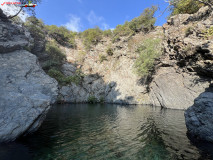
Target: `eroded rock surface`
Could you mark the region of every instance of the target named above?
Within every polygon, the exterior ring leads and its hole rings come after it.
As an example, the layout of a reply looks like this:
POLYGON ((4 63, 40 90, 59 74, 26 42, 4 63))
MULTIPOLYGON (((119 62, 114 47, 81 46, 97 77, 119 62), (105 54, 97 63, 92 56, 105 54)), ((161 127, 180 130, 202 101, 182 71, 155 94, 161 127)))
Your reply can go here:
POLYGON ((4 54, 0 54, 0 62, 1 66, 0 73, 0 130, 0 141, 8 141, 13 140, 19 136, 36 130, 41 124, 44 119, 46 114, 49 109, 51 104, 55 102, 57 95, 57 82, 53 79, 46 75, 39 65, 36 56, 24 50, 20 50, 9 53, 4 54))
POLYGON ((177 15, 173 17, 163 26, 164 30, 165 38, 163 43, 164 49, 164 55, 161 57, 160 62, 156 67, 156 72, 150 85, 150 96, 153 104, 167 108, 180 109, 186 109, 193 105, 194 99, 198 97, 209 86, 210 82, 213 77, 213 47, 212 49, 213 39, 210 37, 206 37, 203 32, 207 30, 213 26, 213 12, 210 11, 208 7, 202 7, 197 13, 190 15, 189 14, 177 15))

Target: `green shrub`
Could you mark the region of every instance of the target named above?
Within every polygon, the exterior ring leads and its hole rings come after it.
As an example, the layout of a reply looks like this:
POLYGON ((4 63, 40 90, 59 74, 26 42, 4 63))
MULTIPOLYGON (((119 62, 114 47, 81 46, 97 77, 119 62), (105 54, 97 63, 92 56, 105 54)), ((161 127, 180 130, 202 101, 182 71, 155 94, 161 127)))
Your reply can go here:
POLYGON ((39 20, 35 17, 31 16, 31 17, 26 18, 26 22, 24 23, 25 27, 29 30, 34 39, 38 39, 38 40, 42 39, 42 41, 45 37, 45 26, 42 20, 39 20))
POLYGON ((63 84, 64 80, 64 75, 58 70, 54 69, 50 69, 48 72, 48 75, 53 78, 55 79, 60 83, 58 84, 63 84))
POLYGON ((31 51, 32 49, 32 52, 36 51, 36 49, 38 48, 36 47, 42 45, 39 43, 44 42, 45 44, 45 37, 46 33, 44 32, 46 32, 44 22, 43 24, 42 20, 39 20, 35 17, 31 16, 31 17, 26 18, 26 23, 25 21, 24 25, 29 31, 31 35, 34 39, 34 46, 33 44, 31 51))
POLYGON ((91 96, 89 96, 87 101, 89 101, 87 102, 93 104, 98 103, 98 102, 97 98, 93 95, 91 96))
POLYGON ((127 20, 124 25, 117 25, 114 31, 113 32, 113 38, 118 40, 118 37, 123 36, 129 36, 133 34, 134 32, 130 29, 129 24, 130 24, 127 20))
POLYGON ((112 42, 113 43, 120 41, 120 37, 121 36, 117 35, 113 37, 112 42))
POLYGON ((197 12, 197 11, 204 5, 196 0, 171 0, 171 3, 169 4, 172 4, 171 11, 171 16, 179 14, 192 14, 197 12))
POLYGON ((207 38, 213 36, 213 27, 211 27, 205 31, 203 31, 205 37, 207 38))
POLYGON ((70 31, 66 28, 62 26, 60 27, 59 27, 55 25, 50 25, 48 26, 47 24, 46 28, 48 32, 49 36, 56 40, 59 44, 68 46, 69 47, 75 48, 76 46, 75 38, 76 34, 75 32, 70 31))
POLYGON ((152 70, 154 66, 155 59, 159 57, 161 54, 161 44, 160 46, 161 40, 159 39, 151 39, 151 38, 143 41, 141 45, 138 47, 137 52, 139 53, 139 57, 136 60, 134 66, 136 70, 136 73, 140 76, 144 76, 149 75, 152 70))
POLYGON ((195 29, 191 26, 189 27, 185 30, 185 37, 187 37, 191 34, 193 33, 193 29, 195 29))
POLYGON ((109 56, 112 56, 113 54, 113 49, 112 48, 108 48, 106 51, 109 56))
POLYGON ((64 74, 62 72, 56 69, 51 69, 48 71, 48 75, 53 78, 57 80, 60 85, 67 85, 72 83, 70 82, 72 82, 78 85, 79 84, 81 83, 82 79, 81 75, 77 75, 79 74, 72 76, 66 76, 68 77, 64 76, 64 74))
POLYGON ((92 45, 97 45, 100 41, 102 38, 103 31, 99 30, 101 29, 97 27, 97 28, 90 29, 86 30, 80 34, 81 38, 83 39, 83 43, 86 49, 89 50, 90 50, 92 45))
POLYGON ((154 27, 155 21, 156 23, 156 18, 154 18, 154 15, 157 9, 157 7, 153 6, 150 8, 146 8, 140 16, 135 18, 130 22, 129 21, 129 25, 130 29, 134 32, 137 32, 142 31, 146 33, 153 29, 154 27))
POLYGON ((103 103, 101 104, 105 103, 105 99, 102 95, 99 100, 99 103, 103 103))
POLYGON ((156 18, 154 18, 154 15, 157 9, 157 7, 153 6, 150 8, 146 8, 140 16, 135 18, 131 21, 130 22, 126 21, 124 25, 117 25, 114 31, 113 32, 113 37, 112 42, 114 43, 118 41, 119 41, 121 36, 131 36, 135 34, 137 32, 144 31, 142 32, 146 33, 154 29, 154 25, 156 21, 156 18))
POLYGON ((52 41, 51 41, 47 42, 47 43, 45 47, 45 51, 47 52, 51 59, 56 61, 57 62, 63 62, 65 60, 66 56, 58 46, 56 42, 52 41))
POLYGON ((99 59, 101 63, 106 60, 107 60, 107 57, 104 55, 99 55, 99 59))
POLYGON ((46 71, 47 71, 51 69, 60 69, 62 64, 63 63, 58 60, 52 59, 51 59, 46 61, 42 64, 42 68, 46 71))
POLYGON ((15 16, 17 17, 12 18, 12 22, 18 25, 22 25, 24 23, 19 16, 15 16))
POLYGON ((109 30, 104 30, 103 33, 104 36, 107 37, 111 37, 113 33, 111 29, 107 29, 109 30))

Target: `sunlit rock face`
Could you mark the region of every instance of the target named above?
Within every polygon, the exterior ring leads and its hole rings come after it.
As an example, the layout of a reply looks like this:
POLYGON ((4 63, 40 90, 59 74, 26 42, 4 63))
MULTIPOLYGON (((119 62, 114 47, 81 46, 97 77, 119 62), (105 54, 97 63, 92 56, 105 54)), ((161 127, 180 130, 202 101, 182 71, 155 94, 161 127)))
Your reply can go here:
POLYGON ((156 72, 151 83, 150 88, 150 97, 154 105, 158 105, 166 108, 181 109, 186 109, 193 105, 194 99, 198 97, 209 86, 213 77, 213 46, 212 48, 213 41, 212 37, 206 38, 203 33, 211 27, 213 27, 213 12, 207 7, 202 7, 197 13, 193 14, 187 14, 177 15, 170 18, 167 23, 163 25, 165 38, 163 44, 164 51, 164 55, 160 59, 160 63, 156 68, 156 72))

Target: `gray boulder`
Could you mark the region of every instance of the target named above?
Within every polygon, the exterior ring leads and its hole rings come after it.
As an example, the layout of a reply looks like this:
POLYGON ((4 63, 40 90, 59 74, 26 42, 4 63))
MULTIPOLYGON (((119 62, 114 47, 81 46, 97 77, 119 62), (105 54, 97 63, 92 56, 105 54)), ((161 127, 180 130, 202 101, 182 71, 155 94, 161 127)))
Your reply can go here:
POLYGON ((192 75, 185 73, 178 73, 174 68, 170 67, 161 67, 157 72, 153 80, 150 85, 150 94, 149 94, 152 101, 152 104, 156 106, 161 106, 166 108, 177 109, 187 109, 188 107, 193 105, 193 102, 195 98, 199 96, 209 85, 209 81, 206 81, 206 79, 202 80, 199 76, 191 74, 192 75))
POLYGON ((58 89, 56 80, 53 79, 46 75, 39 65, 36 56, 24 50, 16 51, 4 54, 0 54, 0 62, 1 66, 0 71, 0 131, 0 142, 5 141, 11 141, 15 139, 19 136, 31 132, 35 131, 41 124, 44 119, 46 114, 49 109, 51 104, 54 103, 57 96, 58 89))
POLYGON ((189 134, 190 135, 195 138, 198 139, 206 141, 213 142, 213 99, 213 92, 204 92, 196 99, 195 100, 194 105, 189 108, 189 109, 185 111, 185 116, 186 124, 189 134))

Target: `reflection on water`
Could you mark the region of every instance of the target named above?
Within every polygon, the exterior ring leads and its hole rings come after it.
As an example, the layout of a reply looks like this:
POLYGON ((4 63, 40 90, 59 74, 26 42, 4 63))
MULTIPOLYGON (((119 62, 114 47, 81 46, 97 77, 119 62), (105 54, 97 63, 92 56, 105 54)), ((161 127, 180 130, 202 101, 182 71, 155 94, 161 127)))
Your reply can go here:
POLYGON ((45 160, 54 159, 58 160, 85 159, 99 160, 106 159, 140 159, 147 160, 194 159, 205 159, 209 156, 202 152, 193 145, 190 142, 186 135, 186 130, 183 111, 173 110, 162 110, 158 107, 142 106, 132 106, 106 105, 81 105, 58 105, 54 106, 48 115, 47 118, 38 131, 32 135, 20 139, 12 143, 0 145, 0 159, 20 159, 22 160, 27 159, 45 160))

